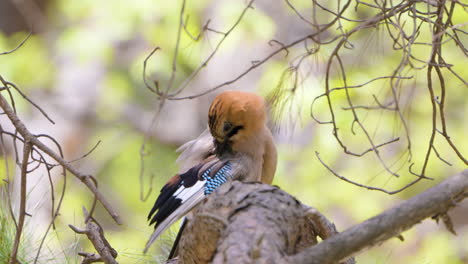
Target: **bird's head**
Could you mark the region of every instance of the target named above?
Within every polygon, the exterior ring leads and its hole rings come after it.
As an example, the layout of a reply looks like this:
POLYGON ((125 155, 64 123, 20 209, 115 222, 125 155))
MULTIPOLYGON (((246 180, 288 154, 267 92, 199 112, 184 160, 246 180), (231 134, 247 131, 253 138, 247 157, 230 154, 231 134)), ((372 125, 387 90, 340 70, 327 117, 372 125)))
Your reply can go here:
POLYGON ((248 144, 252 144, 252 139, 265 128, 266 113, 264 100, 259 96, 249 92, 233 91, 225 91, 217 96, 212 103, 209 110, 209 125, 210 131, 215 141, 216 151, 220 154, 226 152, 232 152, 241 151, 248 144))

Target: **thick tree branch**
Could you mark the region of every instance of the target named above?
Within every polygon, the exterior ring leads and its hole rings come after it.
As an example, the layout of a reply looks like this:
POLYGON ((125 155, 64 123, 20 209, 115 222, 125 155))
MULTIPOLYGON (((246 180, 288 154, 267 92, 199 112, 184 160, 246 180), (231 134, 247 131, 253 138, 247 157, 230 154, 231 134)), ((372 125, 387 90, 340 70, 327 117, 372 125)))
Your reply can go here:
MULTIPOLYGON (((213 195, 198 207, 189 221, 180 241, 179 259, 174 259, 166 263, 318 263, 322 264, 337 263, 366 249, 398 235, 426 218, 437 216, 447 217, 447 211, 468 196, 468 169, 430 189, 372 218, 341 233, 337 233, 335 227, 324 216, 314 209, 304 205, 288 194, 275 187, 258 183, 247 183, 235 182, 231 185, 224 185, 213 195), (316 245, 317 237, 321 237, 324 241, 316 245)), ((347 260, 343 263, 354 263, 353 258, 347 260)))
MULTIPOLYGON (((186 264, 195 263, 233 263, 237 264, 248 263, 286 263, 285 256, 296 254, 304 249, 316 244, 318 237, 325 239, 337 233, 335 226, 316 210, 302 204, 290 195, 276 187, 259 183, 244 183, 235 181, 231 184, 225 184, 217 192, 198 207, 193 216, 188 218, 188 223, 181 238, 179 248, 179 259, 167 263, 182 263, 186 264)), ((353 258, 342 263, 347 264, 355 263, 353 258)))

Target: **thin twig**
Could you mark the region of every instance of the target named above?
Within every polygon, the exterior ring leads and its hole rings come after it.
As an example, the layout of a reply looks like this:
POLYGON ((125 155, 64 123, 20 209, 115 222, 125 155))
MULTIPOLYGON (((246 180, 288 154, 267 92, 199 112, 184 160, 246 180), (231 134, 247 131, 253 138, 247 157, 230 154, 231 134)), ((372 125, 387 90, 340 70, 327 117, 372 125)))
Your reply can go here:
POLYGON ((0 74, 0 80, 6 88, 7 87, 13 87, 20 95, 37 109, 41 112, 41 113, 47 120, 53 124, 55 124, 55 123, 41 107, 35 103, 30 99, 14 84, 5 80, 4 79, 0 74))
POLYGON ((74 167, 67 161, 63 159, 60 155, 55 152, 43 143, 35 136, 29 132, 29 131, 23 123, 14 113, 12 109, 4 97, 0 93, 0 106, 4 111, 7 115, 15 127, 18 132, 27 140, 33 145, 48 155, 69 171, 74 175, 87 186, 89 190, 93 193, 112 217, 116 223, 121 224, 122 222, 120 217, 112 207, 111 205, 97 188, 92 180, 92 176, 83 174, 74 167))
POLYGON ((200 72, 203 68, 205 68, 212 59, 216 54, 224 42, 231 33, 235 30, 242 20, 246 13, 248 9, 250 9, 254 1, 255 0, 250 0, 246 7, 243 10, 237 19, 229 29, 224 33, 220 32, 223 36, 219 42, 217 44, 215 48, 206 59, 202 62, 198 68, 194 70, 190 76, 185 80, 183 84, 179 87, 177 91, 171 94, 168 99, 171 100, 175 100, 176 96, 182 92, 189 84, 200 72))
POLYGON ((10 54, 16 51, 23 46, 32 34, 32 31, 30 31, 28 35, 14 48, 11 50, 5 52, 1 52, 0 55, 3 55, 10 54))
POLYGON ((344 181, 365 189, 378 191, 386 193, 392 195, 400 192, 408 188, 423 179, 431 179, 427 177, 419 177, 402 187, 398 189, 393 191, 389 191, 382 188, 375 187, 362 184, 358 183, 340 175, 327 165, 320 157, 319 152, 315 151, 316 155, 321 164, 326 168, 335 176, 340 179, 344 181))
POLYGON ((23 157, 21 165, 21 170, 20 203, 17 229, 16 230, 15 238, 10 259, 9 264, 15 264, 18 262, 17 257, 20 241, 23 229, 26 211, 26 202, 27 196, 26 198, 27 186, 27 168, 30 152, 31 154, 32 145, 30 141, 26 141, 23 148, 23 157))

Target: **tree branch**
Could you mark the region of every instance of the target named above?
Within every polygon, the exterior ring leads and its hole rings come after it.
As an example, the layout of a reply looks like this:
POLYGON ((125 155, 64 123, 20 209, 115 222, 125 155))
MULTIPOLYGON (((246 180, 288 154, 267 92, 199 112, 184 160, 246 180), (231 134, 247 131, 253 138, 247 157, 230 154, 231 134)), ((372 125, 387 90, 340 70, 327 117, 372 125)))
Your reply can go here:
MULTIPOLYGON (((29 158, 31 151, 32 147, 29 141, 24 144, 23 153, 23 157, 21 165, 20 201, 20 205, 18 217, 18 224, 16 230, 15 238, 13 247, 12 252, 9 263, 12 264, 18 263, 17 256, 18 251, 22 232, 25 220, 26 210, 26 203, 27 181, 27 169, 29 158)), ((14 215, 11 216, 14 218, 14 215)))
MULTIPOLYGON (((295 254, 310 246, 317 244, 317 238, 326 239, 338 233, 335 226, 319 212, 315 209, 302 204, 293 197, 277 187, 259 183, 244 183, 236 181, 231 184, 226 184, 219 188, 217 192, 204 201, 195 211, 193 217, 188 217, 187 223, 180 240, 178 259, 166 263, 200 264, 205 263, 241 264, 246 263, 287 263, 285 256, 295 254)), ((349 259, 342 264, 353 264, 355 259, 349 259)))
POLYGON ((359 252, 398 235, 418 223, 427 218, 440 214, 444 214, 462 200, 468 196, 468 170, 464 170, 463 172, 451 177, 426 191, 417 195, 395 207, 386 211, 331 238, 324 241, 317 245, 288 258, 289 263, 333 263, 350 256, 355 255, 359 252))
POLYGON ((318 263, 322 264, 333 263, 354 263, 354 259, 349 257, 391 238, 396 237, 416 224, 429 217, 438 218, 440 215, 450 231, 450 219, 443 219, 448 218, 447 211, 468 196, 468 170, 465 170, 430 189, 378 215, 341 233, 337 233, 334 225, 315 209, 302 204, 290 195, 275 187, 259 183, 248 183, 234 182, 230 185, 226 183, 196 209, 192 217, 188 217, 188 222, 180 241, 178 258, 170 260, 166 263, 318 263), (317 245, 317 237, 321 237, 324 241, 317 245))
POLYGON ((87 264, 97 262, 103 262, 107 264, 115 264, 119 263, 115 259, 117 256, 117 252, 110 244, 107 240, 104 235, 104 231, 96 220, 90 216, 84 206, 83 208, 83 212, 85 219, 86 229, 82 230, 70 224, 69 226, 72 230, 78 234, 86 234, 88 238, 92 243, 95 248, 99 254, 91 253, 79 252, 78 254, 84 257, 81 264, 87 264))
POLYGON ((74 175, 88 187, 89 189, 101 203, 107 211, 112 217, 116 223, 121 224, 122 222, 119 215, 117 213, 112 207, 111 205, 97 188, 92 176, 83 174, 64 159, 58 154, 47 146, 28 130, 21 120, 17 117, 13 110, 5 98, 0 94, 0 108, 2 108, 18 132, 22 135, 24 139, 31 143, 31 144, 44 152, 64 167, 74 175))

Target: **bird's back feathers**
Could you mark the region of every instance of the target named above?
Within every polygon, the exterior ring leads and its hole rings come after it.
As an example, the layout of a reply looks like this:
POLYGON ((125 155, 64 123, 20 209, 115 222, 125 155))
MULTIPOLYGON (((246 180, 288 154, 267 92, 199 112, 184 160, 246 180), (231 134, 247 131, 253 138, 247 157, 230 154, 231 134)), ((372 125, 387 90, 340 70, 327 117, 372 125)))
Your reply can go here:
POLYGON ((181 172, 184 172, 195 166, 199 164, 208 157, 214 153, 214 147, 213 138, 208 129, 206 129, 199 137, 184 144, 177 149, 180 154, 176 162, 179 164, 181 172))

